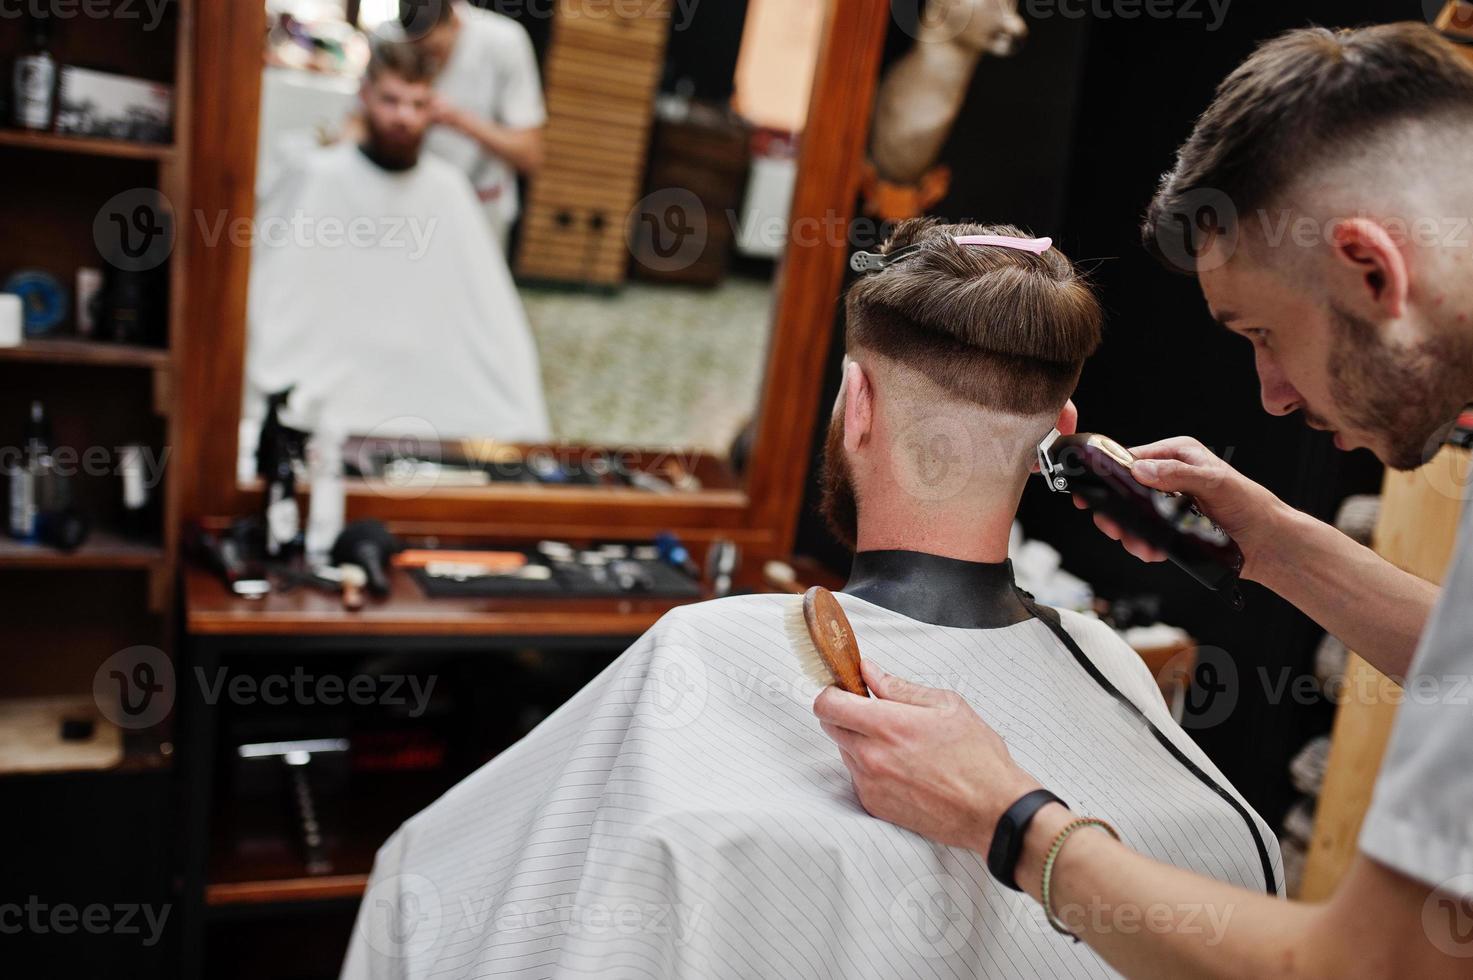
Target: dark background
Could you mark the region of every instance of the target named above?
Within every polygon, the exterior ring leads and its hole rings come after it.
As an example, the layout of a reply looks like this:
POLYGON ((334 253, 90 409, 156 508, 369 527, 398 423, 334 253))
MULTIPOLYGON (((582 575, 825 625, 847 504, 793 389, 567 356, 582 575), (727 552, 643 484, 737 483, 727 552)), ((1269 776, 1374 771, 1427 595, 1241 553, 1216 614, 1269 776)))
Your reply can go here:
MULTIPOLYGON (((984 58, 942 160, 953 169, 952 191, 932 212, 951 220, 1006 221, 1052 238, 1089 271, 1107 312, 1105 343, 1086 367, 1076 397, 1083 430, 1104 432, 1131 446, 1172 435, 1193 435, 1294 506, 1329 520, 1346 494, 1378 491, 1382 469, 1369 453, 1339 454, 1326 434, 1306 429, 1300 417, 1273 418, 1262 410, 1249 344, 1213 325, 1195 280, 1165 272, 1139 245, 1138 221, 1158 182, 1218 84, 1259 42, 1289 29, 1315 24, 1337 28, 1423 16, 1420 2, 1233 3, 1214 32, 1205 3, 1194 3, 1202 19, 1034 18, 1023 0, 1031 36, 1014 58, 984 58)), ((1333 710, 1325 704, 1269 703, 1284 670, 1309 673, 1321 630, 1277 597, 1253 585, 1246 586, 1247 611, 1237 614, 1172 566, 1145 566, 1095 530, 1088 517, 1034 480, 1025 495, 1019 516, 1029 537, 1045 540, 1063 552, 1065 568, 1091 582, 1104 597, 1160 594, 1164 620, 1183 627, 1236 666, 1236 681, 1218 674, 1234 701, 1224 721, 1187 727, 1250 802, 1275 826, 1296 795, 1287 778, 1287 763, 1309 737, 1328 731, 1333 710)), ((797 548, 842 571, 849 558, 828 536, 815 512, 816 485, 811 479, 797 548)), ((825 388, 815 405, 816 451, 837 389, 843 324, 838 325, 825 388)), ((891 27, 886 60, 903 53, 913 42, 899 27, 891 27)), ((1223 711, 1209 699, 1193 705, 1203 719, 1223 711)))

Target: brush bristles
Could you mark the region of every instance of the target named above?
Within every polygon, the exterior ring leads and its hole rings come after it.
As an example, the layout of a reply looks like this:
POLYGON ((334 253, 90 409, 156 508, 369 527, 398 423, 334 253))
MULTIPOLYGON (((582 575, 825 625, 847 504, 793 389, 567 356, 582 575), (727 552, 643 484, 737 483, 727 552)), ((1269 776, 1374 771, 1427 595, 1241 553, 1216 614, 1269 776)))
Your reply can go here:
POLYGON ((836 683, 836 679, 821 655, 809 631, 804 613, 803 596, 793 596, 791 601, 785 603, 783 623, 790 647, 796 658, 805 677, 820 688, 831 686, 836 683))

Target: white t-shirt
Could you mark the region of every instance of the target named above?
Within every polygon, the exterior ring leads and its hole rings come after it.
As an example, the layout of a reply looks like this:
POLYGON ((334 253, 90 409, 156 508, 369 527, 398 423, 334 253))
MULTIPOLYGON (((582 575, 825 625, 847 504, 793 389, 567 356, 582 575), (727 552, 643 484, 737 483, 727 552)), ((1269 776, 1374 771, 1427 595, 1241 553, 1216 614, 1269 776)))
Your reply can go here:
MULTIPOLYGON (((436 81, 435 90, 454 106, 513 130, 542 127, 546 120, 541 82, 533 46, 525 29, 512 18, 458 1, 455 6, 461 28, 449 59, 436 81)), ((519 206, 516 170, 505 160, 486 153, 474 139, 445 126, 435 126, 426 137, 426 149, 449 162, 466 174, 483 203, 499 242, 505 245, 505 235, 518 214, 519 206)))
POLYGON ((1445 892, 1473 901, 1473 742, 1473 517, 1465 506, 1452 568, 1408 673, 1403 699, 1359 840, 1360 849, 1371 858, 1445 892))
MULTIPOLYGON (((931 842, 863 811, 838 752, 810 710, 817 691, 791 650, 784 623, 800 609, 799 597, 756 594, 689 605, 666 615, 612 665, 528 735, 401 827, 379 851, 342 972, 343 979, 640 977, 658 980, 766 977, 926 978, 1105 978, 1117 975, 1097 954, 1052 932, 1036 902, 995 882, 976 853, 931 842)), ((1088 663, 1081 662, 1037 618, 994 630, 930 626, 853 596, 838 595, 866 657, 900 675, 958 690, 1004 737, 1018 762, 1081 812, 1108 819, 1139 853, 1248 889, 1282 891, 1278 843, 1186 733, 1172 719, 1144 662, 1108 626, 1069 612, 1061 620, 1088 663), (1110 694, 1105 681, 1137 707, 1139 715, 1110 694)), ((1186 912, 1208 934, 1228 925, 1197 909, 1186 912)))

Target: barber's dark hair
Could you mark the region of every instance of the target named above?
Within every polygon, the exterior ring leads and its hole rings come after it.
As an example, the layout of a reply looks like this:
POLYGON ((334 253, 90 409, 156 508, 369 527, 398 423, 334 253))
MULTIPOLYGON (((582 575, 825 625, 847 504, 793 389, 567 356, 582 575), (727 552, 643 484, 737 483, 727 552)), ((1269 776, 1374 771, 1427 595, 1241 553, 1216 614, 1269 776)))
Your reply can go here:
POLYGON ((959 399, 1026 416, 1058 411, 1073 392, 1084 362, 1100 344, 1103 313, 1085 278, 1056 247, 1039 254, 996 246, 963 246, 952 240, 961 235, 1029 236, 1010 225, 942 224, 934 219, 910 219, 899 223, 880 251, 888 253, 919 242, 924 248, 882 271, 865 275, 851 286, 846 299, 846 341, 850 350, 866 349, 913 368, 959 399))
POLYGON ((397 20, 407 36, 411 38, 421 37, 452 18, 452 0, 399 0, 397 20))
POLYGON ((383 36, 376 36, 370 42, 370 56, 366 70, 366 77, 371 81, 377 81, 383 74, 390 74, 412 83, 428 83, 434 80, 440 69, 439 63, 423 48, 410 42, 383 36))
POLYGON ((1236 217, 1270 205, 1296 177, 1342 154, 1390 123, 1428 119, 1445 120, 1452 125, 1473 125, 1473 66, 1455 46, 1427 24, 1410 22, 1335 31, 1323 28, 1297 29, 1265 42, 1220 84, 1213 100, 1178 153, 1176 166, 1165 175, 1143 221, 1142 234, 1145 247, 1169 268, 1191 275, 1205 235, 1231 231, 1236 217))

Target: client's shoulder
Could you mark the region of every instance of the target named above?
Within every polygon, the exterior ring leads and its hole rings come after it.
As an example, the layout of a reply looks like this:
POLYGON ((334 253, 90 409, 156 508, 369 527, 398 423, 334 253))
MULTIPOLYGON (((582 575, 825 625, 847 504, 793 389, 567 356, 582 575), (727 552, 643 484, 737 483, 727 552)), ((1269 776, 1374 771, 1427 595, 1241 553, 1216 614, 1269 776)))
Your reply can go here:
POLYGON ((783 615, 795 603, 801 601, 800 597, 781 593, 736 595, 682 605, 667 612, 656 625, 654 629, 721 629, 746 628, 755 623, 766 623, 780 626, 783 615))
POLYGON ((1143 699, 1154 706, 1163 699, 1154 677, 1139 653, 1111 626, 1094 616, 1070 610, 1057 610, 1063 627, 1095 665, 1118 687, 1140 706, 1143 699))

